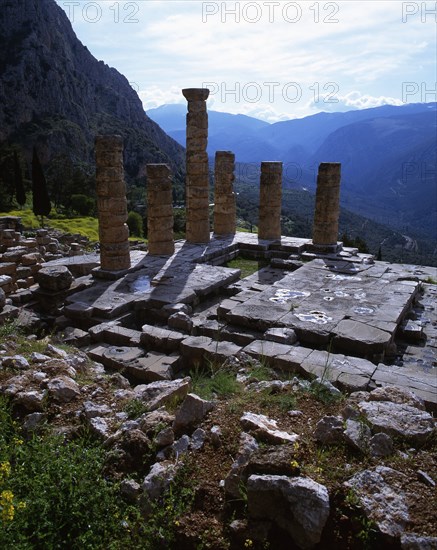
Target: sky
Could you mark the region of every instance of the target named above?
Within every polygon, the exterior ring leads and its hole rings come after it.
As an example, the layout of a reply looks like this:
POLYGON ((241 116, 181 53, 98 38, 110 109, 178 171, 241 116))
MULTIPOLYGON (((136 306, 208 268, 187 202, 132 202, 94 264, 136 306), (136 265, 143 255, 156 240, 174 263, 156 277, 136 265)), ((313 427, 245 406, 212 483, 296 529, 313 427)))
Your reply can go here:
POLYGON ((324 111, 342 111, 384 105, 437 101, 437 1, 419 2, 391 0, 283 1, 255 1, 141 0, 132 1, 122 0, 74 1, 56 0, 67 14, 78 37, 93 55, 125 75, 142 100, 146 111, 167 103, 186 103, 180 89, 206 87, 210 89, 208 109, 252 116, 271 122, 302 117, 324 111))

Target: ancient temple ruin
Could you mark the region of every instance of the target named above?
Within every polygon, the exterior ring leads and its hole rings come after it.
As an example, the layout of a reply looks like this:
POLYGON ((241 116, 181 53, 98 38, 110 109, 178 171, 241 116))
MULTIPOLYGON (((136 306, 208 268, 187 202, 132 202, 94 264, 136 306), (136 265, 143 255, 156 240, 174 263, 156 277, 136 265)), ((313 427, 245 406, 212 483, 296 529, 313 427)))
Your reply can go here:
POLYGON ((124 180, 123 157, 123 141, 121 136, 98 136, 95 142, 97 202, 99 222, 100 259, 101 269, 109 271, 122 271, 130 268, 129 230, 126 223, 127 217, 126 184, 124 180))
POLYGON ((25 313, 31 317, 32 308, 68 335, 69 341, 85 347, 89 356, 111 369, 119 369, 139 382, 173 379, 192 361, 222 361, 241 352, 291 374, 295 372, 310 380, 320 375, 347 391, 370 389, 394 381, 404 388, 414 388, 430 407, 437 408, 437 386, 435 372, 437 361, 434 327, 418 321, 436 299, 436 287, 425 282, 436 274, 434 268, 389 264, 338 243, 340 163, 321 163, 318 176, 313 238, 299 238, 281 235, 282 162, 266 161, 261 166, 258 234, 237 231, 234 185, 235 157, 231 151, 218 151, 215 156, 214 234, 210 234, 209 179, 206 102, 209 90, 191 89, 182 91, 188 102, 187 129, 187 177, 186 184, 187 240, 173 240, 172 172, 166 164, 147 164, 148 228, 148 249, 129 246, 121 137, 101 136, 96 139, 96 172, 99 220, 100 254, 85 254, 75 242, 64 253, 46 233, 40 231, 36 239, 22 239, 16 226, 0 228, 0 307, 1 319, 25 313), (242 280, 240 269, 226 264, 237 257, 263 262, 264 267, 242 280))
POLYGON ((207 146, 208 130, 208 116, 206 106, 206 100, 209 95, 209 89, 184 89, 182 92, 188 103, 186 139, 186 208, 187 212, 186 225, 186 241, 192 243, 207 243, 210 239, 209 206, 209 183, 207 146))
POLYGON ((260 192, 259 211, 259 224, 258 235, 260 239, 273 240, 281 239, 281 220, 282 182, 282 162, 261 162, 260 192))
POLYGON ((313 244, 315 248, 322 252, 336 252, 339 248, 337 241, 338 239, 338 230, 340 207, 340 195, 341 163, 321 163, 318 169, 316 199, 313 230, 313 244))
POLYGON ((234 192, 233 183, 235 179, 234 171, 235 169, 235 155, 229 151, 217 151, 215 157, 214 180, 215 185, 214 192, 214 235, 233 235, 236 231, 236 197, 234 192))
POLYGON ((174 243, 173 228, 174 222, 172 198, 172 190, 171 169, 165 164, 148 164, 146 167, 147 179, 147 194, 148 214, 147 218, 148 228, 148 246, 149 254, 156 255, 172 255, 174 252, 174 243))

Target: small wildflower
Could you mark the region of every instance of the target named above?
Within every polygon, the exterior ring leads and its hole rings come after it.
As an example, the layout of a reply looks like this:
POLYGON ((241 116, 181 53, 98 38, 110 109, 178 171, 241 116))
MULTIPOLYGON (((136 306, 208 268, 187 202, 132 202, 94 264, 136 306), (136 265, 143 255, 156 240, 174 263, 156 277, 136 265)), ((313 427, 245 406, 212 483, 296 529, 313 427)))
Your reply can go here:
POLYGON ((17 446, 19 446, 23 444, 23 440, 19 438, 15 437, 13 439, 13 444, 17 446))
POLYGON ((244 545, 245 548, 249 548, 253 546, 253 541, 250 539, 246 539, 244 545))
POLYGON ((294 452, 297 452, 299 448, 299 444, 298 441, 295 441, 293 444, 293 448, 294 452))
POLYGON ((175 526, 178 527, 180 526, 180 522, 177 520, 175 520, 174 523, 175 526))
POLYGON ((0 482, 9 477, 11 470, 11 466, 9 462, 7 461, 5 461, 0 463, 0 482))
POLYGON ((292 460, 290 463, 291 468, 294 469, 299 468, 299 464, 296 460, 292 460))
POLYGON ((15 509, 14 505, 12 504, 14 496, 11 490, 4 490, 0 495, 0 516, 3 523, 11 522, 14 519, 15 509))
POLYGON ((28 506, 27 505, 25 501, 20 501, 17 505, 17 509, 20 510, 24 509, 28 506))

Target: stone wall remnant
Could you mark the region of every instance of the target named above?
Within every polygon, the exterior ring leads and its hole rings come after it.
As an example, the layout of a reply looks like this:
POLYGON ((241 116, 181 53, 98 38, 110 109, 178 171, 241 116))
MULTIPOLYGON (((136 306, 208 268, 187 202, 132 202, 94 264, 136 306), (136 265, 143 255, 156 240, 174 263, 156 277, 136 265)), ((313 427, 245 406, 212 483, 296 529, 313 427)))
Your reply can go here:
POLYGON ((172 186, 171 171, 168 165, 164 164, 146 164, 147 182, 147 193, 148 215, 147 219, 148 231, 148 252, 152 255, 173 255, 175 248, 174 244, 173 227, 174 221, 173 217, 172 194, 172 186))
POLYGON ((186 241, 192 243, 208 243, 210 239, 209 206, 209 185, 207 145, 208 131, 208 116, 206 106, 206 100, 209 95, 209 90, 205 88, 192 88, 181 90, 188 103, 186 142, 186 209, 187 213, 186 228, 186 241))
POLYGON ((234 171, 235 167, 235 155, 229 151, 217 151, 215 155, 215 172, 214 207, 214 233, 217 235, 233 235, 236 231, 236 197, 234 192, 233 183, 235 179, 234 171))
POLYGON ((123 158, 123 141, 121 137, 116 135, 96 136, 95 144, 97 201, 98 211, 101 269, 109 271, 122 271, 130 268, 129 231, 126 223, 127 219, 126 187, 124 179, 123 158))
POLYGON ((340 205, 339 201, 340 193, 341 167, 341 163, 320 163, 318 173, 313 232, 313 245, 317 248, 327 251, 337 251, 338 247, 338 233, 339 213, 340 205))
POLYGON ((281 238, 281 213, 282 191, 282 162, 270 161, 261 162, 260 196, 259 203, 259 220, 258 235, 259 239, 275 240, 281 238))

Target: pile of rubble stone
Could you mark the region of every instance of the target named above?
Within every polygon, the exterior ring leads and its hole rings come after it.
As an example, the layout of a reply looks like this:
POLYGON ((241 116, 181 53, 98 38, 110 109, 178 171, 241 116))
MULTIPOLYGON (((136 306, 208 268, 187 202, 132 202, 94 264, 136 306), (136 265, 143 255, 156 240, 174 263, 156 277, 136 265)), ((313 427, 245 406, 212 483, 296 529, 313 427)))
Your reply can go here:
MULTIPOLYGON (((205 421, 218 402, 204 400, 192 392, 191 377, 183 377, 135 385, 120 373, 111 374, 100 364, 92 361, 82 352, 69 353, 49 342, 43 354, 34 352, 27 358, 14 352, 12 341, 0 345, 1 393, 9 397, 27 438, 49 423, 55 431, 70 438, 85 428, 107 448, 111 472, 121 480, 121 494, 127 501, 140 503, 146 516, 152 502, 157 500, 169 486, 184 462, 184 457, 204 452, 205 446, 220 447, 224 425, 208 425, 205 421), (142 405, 144 412, 130 419, 125 405, 133 401, 142 405), (132 480, 133 473, 142 476, 142 483, 132 480), (149 467, 144 467, 144 456, 149 456, 149 467)), ((231 536, 238 540, 266 538, 271 528, 280 527, 298 548, 312 548, 322 541, 332 505, 332 498, 327 487, 301 473, 298 464, 294 462, 301 434, 281 429, 275 419, 246 410, 240 417, 240 445, 230 470, 223 472, 222 490, 225 503, 240 498, 243 486, 247 495, 247 517, 230 523, 231 536)), ((435 436, 435 420, 425 409, 423 401, 411 392, 391 385, 369 392, 354 392, 347 398, 341 416, 325 416, 318 423, 312 437, 322 446, 337 445, 342 442, 364 456, 370 456, 381 460, 399 453, 399 444, 406 443, 413 454, 435 436)), ((345 490, 352 490, 365 515, 387 541, 405 549, 436 548, 437 539, 411 529, 410 512, 412 494, 405 490, 413 480, 393 467, 378 465, 355 473, 344 484, 345 490)), ((238 378, 245 385, 245 392, 265 390, 268 384, 277 391, 297 391, 310 382, 295 379, 253 383, 245 373, 246 366, 254 360, 240 354, 235 363, 239 365, 238 378)), ((435 480, 428 472, 418 471, 416 475, 425 488, 435 489, 435 480)), ((317 380, 312 384, 323 384, 326 391, 339 392, 325 381, 317 380)), ((290 415, 303 415, 301 411, 291 411, 290 415)))
POLYGON ((20 311, 15 307, 33 300, 32 293, 26 291, 36 284, 38 280, 37 275, 46 262, 63 258, 83 255, 85 248, 89 242, 87 238, 79 235, 66 235, 54 230, 42 229, 36 230, 33 236, 25 236, 21 230, 19 220, 15 218, 7 219, 8 223, 0 223, 0 323, 3 319, 16 317, 20 311), (10 300, 6 301, 9 296, 13 296, 10 300))

